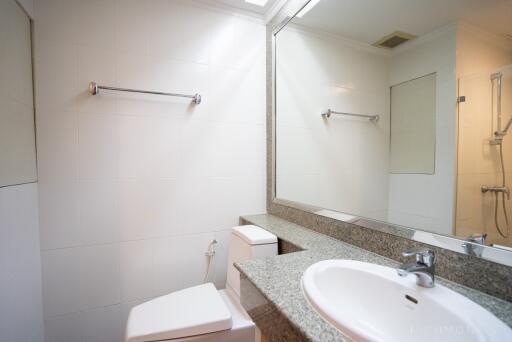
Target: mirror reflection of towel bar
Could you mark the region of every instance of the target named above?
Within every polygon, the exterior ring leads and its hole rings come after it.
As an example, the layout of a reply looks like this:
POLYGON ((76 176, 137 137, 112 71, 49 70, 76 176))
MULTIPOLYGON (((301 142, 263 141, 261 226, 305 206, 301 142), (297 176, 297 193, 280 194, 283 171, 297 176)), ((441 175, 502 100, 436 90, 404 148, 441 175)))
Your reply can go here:
POLYGON ((379 115, 375 115, 357 114, 353 113, 339 112, 329 109, 324 113, 322 113, 322 117, 326 118, 330 118, 331 115, 334 114, 350 116, 358 117, 362 117, 367 118, 371 121, 377 122, 379 119, 379 115))

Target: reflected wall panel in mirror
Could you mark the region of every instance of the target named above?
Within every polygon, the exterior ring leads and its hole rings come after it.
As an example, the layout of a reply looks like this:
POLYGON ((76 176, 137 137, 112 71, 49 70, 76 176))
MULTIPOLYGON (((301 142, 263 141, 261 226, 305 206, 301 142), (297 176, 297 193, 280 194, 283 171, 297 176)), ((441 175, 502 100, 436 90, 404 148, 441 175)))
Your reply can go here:
POLYGON ((308 2, 274 35, 274 125, 275 199, 347 222, 357 222, 361 217, 401 227, 422 242, 445 241, 445 248, 482 256, 482 249, 466 247, 481 243, 494 246, 500 254, 511 247, 512 202, 509 198, 509 189, 512 185, 512 128, 507 125, 512 119, 512 22, 509 16, 512 12, 512 2, 468 0, 431 1, 413 0, 376 1, 366 0, 322 0, 308 2))
POLYGON ((0 187, 36 181, 35 137, 32 73, 31 34, 30 20, 22 8, 13 0, 0 1, 0 187))

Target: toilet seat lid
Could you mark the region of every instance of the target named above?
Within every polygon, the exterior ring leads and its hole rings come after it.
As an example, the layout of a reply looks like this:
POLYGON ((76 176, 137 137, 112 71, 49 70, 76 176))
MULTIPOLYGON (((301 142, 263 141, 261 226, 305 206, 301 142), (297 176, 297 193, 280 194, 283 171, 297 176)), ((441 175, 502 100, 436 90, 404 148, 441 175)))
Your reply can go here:
POLYGON ((231 313, 212 283, 208 283, 168 294, 154 299, 134 307, 131 311, 128 319, 126 333, 126 342, 144 342, 174 339, 231 329, 232 325, 231 313))

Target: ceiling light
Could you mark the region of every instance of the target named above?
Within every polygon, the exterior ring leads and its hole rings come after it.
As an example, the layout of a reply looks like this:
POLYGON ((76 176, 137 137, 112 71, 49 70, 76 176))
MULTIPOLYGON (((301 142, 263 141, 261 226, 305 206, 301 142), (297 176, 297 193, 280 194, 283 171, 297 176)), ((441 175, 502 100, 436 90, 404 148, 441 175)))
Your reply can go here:
POLYGON ((266 4, 268 0, 245 0, 246 3, 248 3, 259 6, 265 6, 265 4, 266 4))
POLYGON ((296 17, 301 18, 315 6, 320 0, 312 0, 304 6, 297 14, 296 17))

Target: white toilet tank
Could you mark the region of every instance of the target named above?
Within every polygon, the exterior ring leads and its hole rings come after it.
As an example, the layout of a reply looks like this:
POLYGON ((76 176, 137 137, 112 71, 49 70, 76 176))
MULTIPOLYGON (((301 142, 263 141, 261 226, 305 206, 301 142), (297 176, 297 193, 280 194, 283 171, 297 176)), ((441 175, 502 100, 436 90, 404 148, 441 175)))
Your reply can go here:
POLYGON ((268 257, 277 255, 278 251, 277 244, 277 237, 271 233, 259 227, 252 225, 246 225, 232 228, 229 250, 228 262, 227 279, 226 287, 232 290, 239 298, 240 294, 240 277, 239 272, 232 264, 252 259, 268 257))

